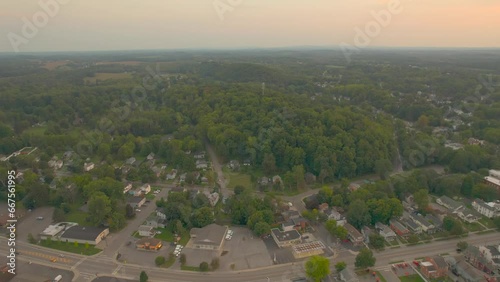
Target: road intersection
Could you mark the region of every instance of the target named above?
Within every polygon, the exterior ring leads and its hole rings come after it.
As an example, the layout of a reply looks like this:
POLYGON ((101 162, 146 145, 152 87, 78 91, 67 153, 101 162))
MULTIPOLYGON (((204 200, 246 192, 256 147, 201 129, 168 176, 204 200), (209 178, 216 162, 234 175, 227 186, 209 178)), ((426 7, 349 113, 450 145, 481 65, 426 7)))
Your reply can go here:
MULTIPOLYGON (((269 276, 269 281, 287 281, 304 273, 302 262, 276 265, 262 268, 238 271, 221 271, 204 273, 149 267, 120 263, 102 253, 92 256, 86 256, 75 254, 65 253, 64 260, 51 261, 47 258, 54 257, 59 257, 60 251, 37 246, 24 242, 18 242, 19 260, 30 261, 34 263, 73 271, 75 275, 74 281, 82 282, 100 276, 110 276, 127 279, 137 279, 142 270, 146 271, 151 281, 240 281, 265 282, 269 276)), ((457 241, 465 240, 470 244, 491 244, 500 243, 500 237, 497 232, 483 234, 472 234, 468 237, 433 242, 426 244, 389 249, 375 253, 377 260, 375 268, 385 269, 391 262, 400 261, 408 261, 416 258, 445 253, 451 253, 455 251, 457 241)), ((349 265, 353 265, 355 257, 354 253, 344 250, 332 259, 332 265, 339 261, 339 257, 349 265)), ((4 254, 7 250, 6 238, 1 237, 0 242, 0 251, 4 254)))

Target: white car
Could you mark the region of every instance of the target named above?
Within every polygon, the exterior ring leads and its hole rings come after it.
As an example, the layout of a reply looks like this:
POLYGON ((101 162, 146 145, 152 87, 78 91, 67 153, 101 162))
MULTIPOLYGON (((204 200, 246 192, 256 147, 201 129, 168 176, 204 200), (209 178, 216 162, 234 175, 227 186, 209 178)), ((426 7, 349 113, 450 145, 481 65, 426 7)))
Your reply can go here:
POLYGON ((233 231, 232 230, 228 230, 228 234, 232 236, 233 235, 233 231))
POLYGON ((142 210, 138 209, 135 209, 136 212, 140 212, 142 210))

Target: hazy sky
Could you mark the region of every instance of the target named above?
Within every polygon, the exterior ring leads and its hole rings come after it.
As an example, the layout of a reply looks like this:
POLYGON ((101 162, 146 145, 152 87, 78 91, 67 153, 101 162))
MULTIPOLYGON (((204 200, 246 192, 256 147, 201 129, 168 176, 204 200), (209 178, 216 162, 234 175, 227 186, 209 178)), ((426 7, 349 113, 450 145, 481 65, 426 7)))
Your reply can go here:
POLYGON ((373 29, 378 26, 372 14, 380 11, 391 15, 390 22, 365 38, 367 46, 415 46, 438 47, 500 47, 500 0, 494 0, 284 0, 0 0, 0 51, 53 51, 137 49, 266 47, 299 46, 309 45, 320 46, 334 46, 343 42, 355 46, 357 33, 356 28, 363 30, 371 22, 373 29), (57 11, 44 23, 44 11, 40 3, 60 3, 57 11), (26 33, 24 18, 32 22, 34 15, 38 20, 37 32, 26 33), (388 2, 399 2, 401 11, 388 10, 388 2), (214 6, 220 7, 219 13, 214 6))

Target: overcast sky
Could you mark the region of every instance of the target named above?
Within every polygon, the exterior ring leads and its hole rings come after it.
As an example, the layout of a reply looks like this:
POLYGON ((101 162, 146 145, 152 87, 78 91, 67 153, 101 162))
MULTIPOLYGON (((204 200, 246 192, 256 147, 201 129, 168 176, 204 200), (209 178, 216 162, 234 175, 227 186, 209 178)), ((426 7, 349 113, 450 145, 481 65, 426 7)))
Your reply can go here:
POLYGON ((69 51, 147 49, 196 48, 282 47, 287 46, 332 46, 344 43, 356 45, 356 37, 361 38, 356 29, 363 30, 368 25, 373 27, 374 32, 365 38, 366 46, 473 47, 500 47, 500 0, 494 0, 292 0, 0 0, 0 52, 27 51, 69 51), (44 10, 39 3, 59 3, 55 1, 64 2, 47 22, 43 23, 44 10), (38 30, 30 34, 23 31, 25 17, 32 23, 34 15, 38 16, 38 30), (391 15, 390 21, 382 26, 374 20, 373 13, 380 12, 391 15), (392 1, 401 3, 398 11, 390 10, 387 4, 392 1), (380 26, 379 32, 374 29, 380 26))

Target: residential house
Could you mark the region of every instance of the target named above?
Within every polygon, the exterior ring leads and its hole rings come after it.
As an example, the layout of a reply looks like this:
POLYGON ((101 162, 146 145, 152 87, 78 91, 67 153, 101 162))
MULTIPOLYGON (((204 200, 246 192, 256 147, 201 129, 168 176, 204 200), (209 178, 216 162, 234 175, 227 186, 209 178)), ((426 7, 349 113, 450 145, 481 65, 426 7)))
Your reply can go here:
POLYGON ((463 207, 463 204, 452 199, 446 196, 442 196, 436 200, 436 204, 437 203, 440 205, 445 207, 452 212, 454 212, 463 207))
POLYGON ((375 227, 381 236, 387 241, 391 241, 395 240, 397 236, 395 232, 388 226, 379 222, 378 221, 375 225, 375 227))
POLYGON ((228 165, 229 168, 236 171, 240 169, 240 165, 239 161, 235 160, 231 160, 228 165))
POLYGON ((488 248, 482 246, 478 247, 478 246, 469 245, 463 253, 466 260, 468 262, 473 266, 478 269, 485 273, 490 275, 495 273, 498 269, 498 265, 496 265, 494 261, 489 257, 484 254, 488 248))
POLYGON ((390 226, 393 231, 398 235, 404 237, 404 236, 408 236, 410 233, 409 229, 400 222, 396 220, 391 220, 390 222, 390 226))
POLYGON ((500 170, 495 170, 491 169, 490 171, 489 169, 489 176, 499 179, 500 179, 500 170))
POLYGON ((461 259, 457 262, 453 257, 447 257, 445 259, 450 266, 451 270, 454 274, 458 276, 466 282, 487 282, 484 273, 474 267, 470 264, 465 261, 466 260, 461 259))
POLYGON ((205 159, 206 153, 205 151, 200 151, 195 153, 194 153, 193 157, 196 159, 205 159))
POLYGON ((155 157, 155 155, 152 151, 147 157, 146 159, 149 160, 153 160, 155 157))
POLYGON ((318 206, 318 211, 322 213, 324 213, 327 209, 328 211, 329 207, 328 203, 323 203, 318 206))
POLYGON ((457 211, 456 212, 456 213, 460 219, 464 220, 466 222, 471 223, 476 222, 480 219, 480 215, 476 212, 468 208, 465 207, 457 211))
POLYGON ((353 270, 349 268, 345 268, 339 273, 340 275, 340 280, 344 282, 358 282, 360 281, 357 275, 353 270))
POLYGON ((132 188, 132 183, 129 183, 124 187, 123 192, 125 194, 131 190, 132 188))
POLYGON ((500 216, 500 202, 491 202, 487 203, 480 199, 475 199, 472 203, 472 207, 478 212, 483 215, 489 218, 497 217, 500 216))
POLYGON ((291 220, 286 221, 281 224, 281 226, 283 230, 284 231, 288 231, 295 230, 295 225, 294 221, 290 219, 291 220))
POLYGON ((296 230, 284 231, 282 231, 276 228, 272 228, 274 229, 271 229, 271 234, 274 240, 280 249, 281 248, 286 247, 298 244, 300 244, 302 241, 300 233, 296 230))
POLYGON ((292 218, 291 221, 293 222, 295 230, 303 230, 307 227, 308 223, 308 222, 305 218, 301 217, 295 217, 297 218, 292 218))
POLYGON ((289 209, 291 210, 283 211, 281 214, 283 217, 285 221, 287 221, 294 218, 298 218, 301 217, 300 213, 296 210, 295 210, 289 209))
POLYGON ((165 220, 166 218, 166 213, 164 209, 165 208, 157 208, 156 211, 156 216, 161 219, 165 220))
POLYGON ((489 170, 489 176, 487 176, 484 178, 484 182, 488 185, 495 187, 500 193, 500 171, 498 170, 489 170))
POLYGON ((367 244, 371 243, 370 242, 370 235, 375 234, 376 234, 376 232, 370 228, 366 226, 363 226, 361 229, 361 234, 363 235, 364 241, 367 244))
POLYGON ((276 175, 272 177, 272 184, 274 185, 278 185, 282 186, 283 184, 282 178, 278 175, 276 175))
POLYGON ((224 238, 226 235, 228 229, 226 226, 222 226, 215 224, 211 224, 201 228, 191 228, 190 235, 191 239, 187 246, 191 246, 191 248, 197 249, 212 250, 217 251, 219 255, 222 251, 224 242, 224 238))
POLYGON ((203 176, 202 178, 201 176, 201 183, 206 184, 208 184, 208 178, 203 176))
POLYGON ((158 216, 153 214, 147 218, 143 225, 150 226, 154 228, 165 228, 166 226, 166 220, 158 216))
POLYGON ((151 188, 150 184, 144 184, 144 185, 140 187, 140 190, 145 194, 146 194, 150 193, 151 189, 151 188))
POLYGON ((427 214, 425 217, 429 222, 433 224, 436 231, 437 231, 441 230, 443 223, 443 222, 440 218, 436 216, 431 214, 427 214))
POLYGON ((363 244, 364 240, 363 235, 354 227, 351 224, 347 223, 344 226, 344 228, 346 228, 348 232, 348 238, 353 244, 354 245, 359 245, 363 244))
POLYGON ((147 250, 158 251, 162 246, 162 242, 160 239, 152 238, 142 238, 135 243, 137 249, 142 249, 147 250))
POLYGON ((420 226, 423 232, 430 234, 434 233, 436 230, 435 226, 420 214, 411 214, 410 217, 411 220, 420 226))
POLYGON ((94 163, 90 162, 91 163, 84 163, 84 171, 89 172, 87 171, 91 171, 95 167, 94 163))
POLYGON ((144 194, 141 188, 140 187, 138 188, 134 189, 136 190, 131 191, 131 194, 136 197, 139 197, 144 195, 144 194))
POLYGON ((337 222, 344 219, 344 218, 336 209, 332 208, 330 209, 329 209, 324 212, 328 217, 328 219, 333 219, 337 221, 337 222))
POLYGON ((250 159, 246 159, 245 161, 244 159, 243 166, 250 166, 251 164, 251 163, 250 159))
POLYGON ((147 198, 136 196, 132 196, 134 197, 130 197, 127 202, 129 204, 135 209, 135 208, 139 208, 145 203, 146 199, 147 198))
POLYGON ((139 225, 138 232, 139 236, 144 237, 153 237, 156 233, 153 229, 155 228, 152 226, 145 225, 141 225, 140 227, 139 225))
POLYGON ((135 164, 136 163, 136 159, 133 157, 130 158, 125 161, 125 163, 126 165, 131 166, 135 164))
POLYGON ((160 177, 162 172, 163 172, 164 168, 161 168, 157 166, 152 167, 151 169, 156 176, 156 177, 160 177))
POLYGON ((187 173, 184 173, 180 175, 179 180, 181 182, 185 182, 187 175, 187 173))
POLYGON ((204 169, 208 168, 208 164, 207 161, 203 160, 197 160, 196 163, 196 168, 199 169, 204 169))
POLYGON ((420 268, 421 272, 426 278, 431 279, 436 279, 442 277, 446 277, 448 274, 448 265, 445 261, 443 257, 439 256, 435 256, 431 257, 428 257, 423 261, 420 264, 420 268))
POLYGON ((67 151, 63 154, 63 158, 67 160, 71 158, 72 157, 74 152, 72 151, 67 151))
POLYGON ((177 177, 177 171, 176 169, 172 169, 171 172, 166 175, 166 179, 168 180, 172 180, 175 179, 176 175, 177 177))
POLYGON ((64 162, 62 160, 58 160, 56 157, 55 159, 53 159, 48 162, 48 166, 55 169, 56 170, 61 169, 63 166, 64 162))
POLYGON ((270 184, 272 180, 268 177, 262 177, 257 180, 258 184, 262 186, 266 186, 270 184))
POLYGON ((411 233, 418 234, 422 233, 422 227, 410 219, 403 219, 401 222, 408 228, 411 233))
POLYGON ((498 267, 499 274, 500 272, 500 245, 490 245, 488 246, 479 246, 479 249, 484 255, 487 260, 498 267))
POLYGON ((211 206, 213 207, 218 203, 219 199, 219 194, 216 192, 210 193, 206 192, 205 194, 207 197, 209 201, 211 206))

